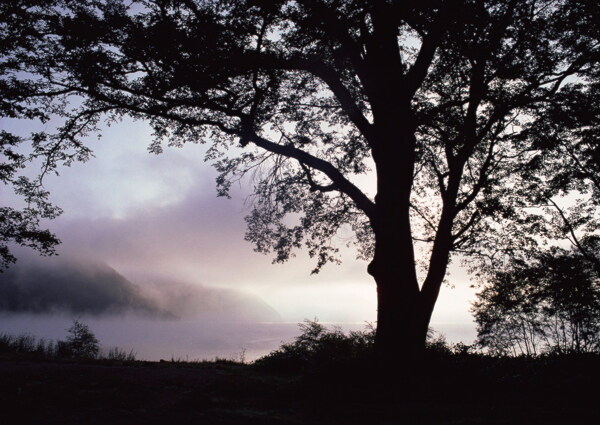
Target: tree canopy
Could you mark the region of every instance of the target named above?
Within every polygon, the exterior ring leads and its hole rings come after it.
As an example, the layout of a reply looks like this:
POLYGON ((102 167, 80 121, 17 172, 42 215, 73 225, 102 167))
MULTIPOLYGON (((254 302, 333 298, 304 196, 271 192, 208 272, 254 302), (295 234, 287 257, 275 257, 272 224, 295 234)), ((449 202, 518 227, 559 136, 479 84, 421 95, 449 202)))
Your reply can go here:
POLYGON ((207 143, 207 159, 213 161, 220 173, 217 183, 219 195, 227 196, 232 183, 247 176, 253 177, 254 194, 246 237, 259 252, 272 252, 281 263, 303 246, 316 258, 316 271, 336 257, 335 235, 352 232, 359 256, 367 260, 378 289, 378 324, 376 345, 383 353, 402 343, 412 352, 423 346, 428 326, 452 253, 472 254, 495 261, 508 251, 537 242, 530 230, 539 222, 527 209, 548 205, 548 197, 573 190, 598 198, 595 183, 597 161, 599 36, 596 24, 600 7, 592 2, 569 0, 434 0, 411 1, 321 0, 271 1, 153 0, 17 0, 2 5, 2 91, 4 115, 25 118, 63 118, 55 132, 32 137, 35 157, 44 158, 44 174, 63 164, 90 156, 83 136, 97 130, 102 120, 114 121, 125 115, 149 121, 155 132, 150 152, 161 153, 164 144, 207 143), (376 180, 375 192, 369 192, 359 179, 367 173, 376 180))

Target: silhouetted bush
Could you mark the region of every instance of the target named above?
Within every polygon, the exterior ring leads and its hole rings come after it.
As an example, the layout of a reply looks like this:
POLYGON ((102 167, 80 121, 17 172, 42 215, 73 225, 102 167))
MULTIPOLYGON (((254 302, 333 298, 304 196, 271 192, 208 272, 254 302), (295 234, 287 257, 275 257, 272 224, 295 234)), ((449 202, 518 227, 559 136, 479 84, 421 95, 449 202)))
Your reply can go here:
POLYGON ((108 360, 123 361, 136 361, 136 355, 132 350, 128 353, 122 350, 117 347, 112 347, 114 348, 110 348, 105 358, 108 360))
MULTIPOLYGON (((310 368, 337 367, 372 360, 375 336, 375 328, 369 323, 364 331, 352 331, 345 335, 340 327, 328 328, 316 320, 307 320, 299 325, 302 333, 292 342, 283 344, 276 350, 258 359, 253 363, 257 367, 283 372, 303 372, 310 368)), ((428 358, 446 358, 450 360, 457 360, 461 357, 470 357, 483 355, 475 345, 468 345, 461 342, 454 344, 449 344, 444 335, 429 329, 424 354, 428 358)))
POLYGON ((316 320, 306 320, 300 325, 301 333, 292 343, 285 343, 278 349, 254 361, 254 366, 280 371, 301 371, 311 367, 317 367, 339 363, 355 362, 370 355, 373 347, 375 332, 374 328, 369 324, 364 331, 351 331, 346 335, 339 327, 327 328, 316 320))
POLYGON ((448 343, 444 335, 440 333, 435 332, 432 328, 429 328, 425 347, 427 351, 431 354, 448 355, 453 352, 452 347, 448 343))
POLYGON ((16 354, 33 353, 37 353, 46 354, 46 346, 43 340, 37 341, 34 336, 26 334, 15 336, 7 334, 0 334, 0 354, 5 354, 12 353, 16 354))

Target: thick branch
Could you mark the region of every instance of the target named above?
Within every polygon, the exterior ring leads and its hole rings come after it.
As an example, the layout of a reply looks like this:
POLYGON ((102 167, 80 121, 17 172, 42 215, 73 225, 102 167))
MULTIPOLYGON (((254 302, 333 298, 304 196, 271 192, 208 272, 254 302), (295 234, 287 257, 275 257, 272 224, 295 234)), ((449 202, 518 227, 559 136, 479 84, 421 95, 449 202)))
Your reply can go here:
MULTIPOLYGON (((319 16, 322 21, 322 30, 333 40, 337 40, 342 47, 334 53, 339 53, 351 62, 359 78, 363 83, 369 81, 370 75, 369 71, 361 55, 361 47, 351 36, 348 31, 348 25, 340 21, 335 9, 328 7, 321 3, 312 1, 301 0, 300 2, 305 7, 311 10, 312 16, 319 16)), ((363 38, 367 36, 365 27, 360 29, 365 31, 361 34, 363 38)))
POLYGON ((356 206, 360 209, 371 219, 373 218, 375 206, 373 202, 357 187, 351 182, 336 168, 330 163, 322 159, 316 157, 291 145, 283 145, 272 142, 247 129, 242 136, 248 141, 263 149, 286 157, 295 159, 304 165, 324 173, 333 183, 339 191, 347 195, 355 202, 356 206))
POLYGON ((366 139, 371 146, 374 139, 374 133, 372 124, 367 120, 356 103, 350 91, 345 87, 336 71, 323 63, 316 60, 311 60, 303 58, 297 58, 285 61, 281 65, 290 69, 302 70, 309 72, 326 83, 340 104, 342 108, 348 117, 366 139))
POLYGON ((423 39, 419 52, 415 61, 405 77, 405 92, 408 98, 412 98, 423 82, 427 75, 428 70, 433 60, 443 34, 449 21, 448 10, 439 10, 435 20, 429 32, 423 39))
POLYGON ((300 162, 301 167, 305 173, 311 191, 329 192, 337 189, 336 184, 332 183, 326 186, 321 185, 314 180, 310 171, 310 170, 304 163, 300 162))

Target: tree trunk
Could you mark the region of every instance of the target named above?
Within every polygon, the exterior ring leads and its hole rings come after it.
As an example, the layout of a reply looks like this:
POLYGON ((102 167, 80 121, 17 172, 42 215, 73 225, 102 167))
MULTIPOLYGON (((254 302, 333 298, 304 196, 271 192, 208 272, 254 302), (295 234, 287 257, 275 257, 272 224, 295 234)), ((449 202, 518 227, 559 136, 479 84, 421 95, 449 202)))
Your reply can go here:
POLYGON ((404 154, 397 153, 375 158, 378 176, 378 192, 376 198, 376 216, 373 222, 375 237, 375 255, 367 270, 376 280, 378 299, 377 330, 375 344, 376 353, 380 361, 386 365, 396 365, 403 368, 403 363, 418 358, 424 347, 428 324, 417 279, 410 218, 410 195, 412 186, 413 158, 409 152, 415 136, 409 135, 395 139, 403 141, 397 144, 406 149, 404 154))
POLYGON ((404 71, 397 45, 397 24, 391 20, 391 14, 379 13, 374 16, 374 39, 368 50, 373 76, 366 85, 373 112, 374 137, 371 141, 372 153, 377 175, 377 194, 375 198, 375 212, 371 222, 375 237, 375 253, 368 270, 376 281, 378 298, 377 327, 375 343, 376 355, 384 367, 393 366, 403 370, 410 370, 410 364, 421 357, 425 344, 430 315, 424 302, 417 279, 410 216, 410 200, 414 178, 415 153, 417 148, 415 135, 416 121, 412 107, 413 94, 405 79, 398 78, 404 71))
MULTIPOLYGON (((412 290, 413 285, 405 280, 402 273, 383 271, 376 276, 378 301, 377 324, 377 330, 375 342, 376 356, 385 363, 390 364, 397 362, 401 365, 406 362, 411 362, 418 359, 424 349, 428 325, 424 312, 419 291, 412 290)), ((411 266, 405 263, 405 267, 411 266)))
MULTIPOLYGON (((377 357, 386 365, 396 365, 404 370, 416 364, 422 356, 430 320, 446 270, 450 245, 450 232, 453 218, 452 211, 447 208, 444 212, 433 249, 429 272, 421 290, 417 277, 410 217, 410 200, 413 178, 415 140, 413 129, 409 127, 404 134, 399 134, 397 128, 389 123, 386 134, 383 130, 378 136, 397 142, 388 144, 382 149, 373 151, 378 181, 375 214, 372 224, 375 235, 375 255, 367 270, 376 280, 378 300, 377 327, 375 346, 377 357)), ((407 107, 398 115, 411 116, 407 107)))

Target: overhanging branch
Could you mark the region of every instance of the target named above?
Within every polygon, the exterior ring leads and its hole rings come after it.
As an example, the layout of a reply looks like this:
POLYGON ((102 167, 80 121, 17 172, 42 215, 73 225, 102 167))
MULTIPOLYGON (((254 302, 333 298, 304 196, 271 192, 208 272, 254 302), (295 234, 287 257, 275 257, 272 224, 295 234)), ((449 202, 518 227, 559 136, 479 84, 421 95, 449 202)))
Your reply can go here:
MULTIPOLYGON (((335 167, 330 163, 322 159, 316 157, 291 145, 283 145, 272 142, 245 128, 244 134, 239 134, 245 140, 253 143, 257 146, 270 152, 290 158, 296 159, 300 163, 302 167, 309 167, 325 174, 335 185, 335 189, 347 195, 353 200, 357 207, 363 211, 371 220, 374 216, 375 205, 360 189, 351 182, 335 167)), ((333 190, 327 186, 326 190, 333 190)))

